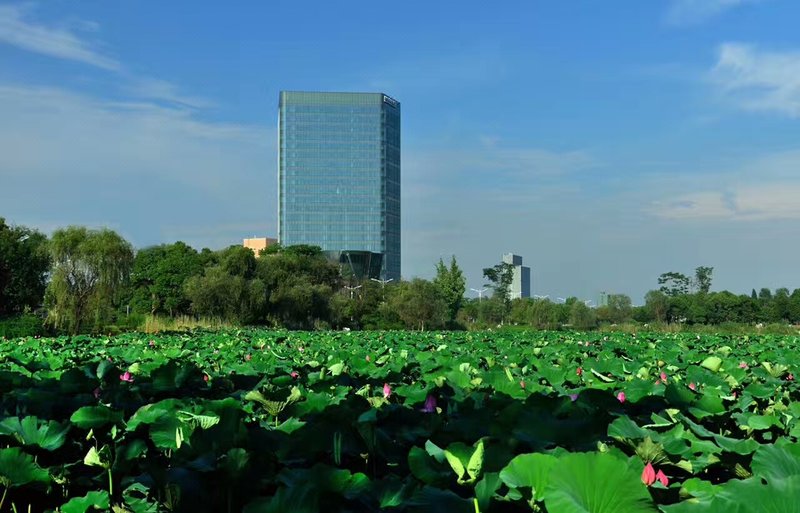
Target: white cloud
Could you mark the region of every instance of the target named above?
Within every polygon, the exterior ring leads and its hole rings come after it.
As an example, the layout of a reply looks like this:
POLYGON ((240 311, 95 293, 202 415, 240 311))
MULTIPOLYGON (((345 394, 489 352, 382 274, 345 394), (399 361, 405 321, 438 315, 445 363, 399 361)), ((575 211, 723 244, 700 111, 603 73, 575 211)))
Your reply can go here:
MULTIPOLYGON (((63 59, 80 62, 108 70, 120 70, 120 64, 114 59, 103 54, 91 43, 83 39, 67 27, 46 26, 30 19, 30 8, 25 5, 2 5, 0 9, 0 41, 28 51, 63 59)), ((89 29, 96 26, 92 24, 81 24, 83 29, 89 29)), ((72 25, 78 24, 73 21, 72 25)))
POLYGON ((783 183, 753 184, 736 186, 724 191, 704 191, 682 195, 654 203, 652 213, 663 219, 680 220, 764 221, 773 220, 800 220, 800 203, 797 199, 800 195, 800 182, 785 182, 783 183))
POLYGON ((134 243, 141 244, 181 238, 200 244, 236 243, 243 237, 258 233, 265 235, 274 233, 275 203, 275 130, 267 127, 205 121, 199 118, 198 111, 166 107, 154 102, 113 102, 56 88, 0 85, 0 183, 0 200, 5 216, 21 224, 47 225, 86 224, 100 220, 111 226, 124 226, 134 243))
POLYGON ((779 112, 794 117, 800 116, 800 51, 771 52, 761 51, 754 46, 735 43, 726 43, 720 47, 718 60, 710 74, 712 81, 717 85, 724 96, 741 108, 746 110, 779 112))
POLYGON ((690 25, 699 23, 718 15, 730 9, 747 4, 753 4, 762 0, 672 0, 671 5, 666 16, 666 21, 672 25, 690 25))
POLYGON ((154 78, 144 78, 140 79, 133 79, 131 85, 125 86, 125 90, 132 95, 146 99, 155 100, 192 108, 204 108, 212 106, 212 102, 206 99, 199 97, 186 95, 180 92, 178 87, 174 84, 165 80, 154 78))

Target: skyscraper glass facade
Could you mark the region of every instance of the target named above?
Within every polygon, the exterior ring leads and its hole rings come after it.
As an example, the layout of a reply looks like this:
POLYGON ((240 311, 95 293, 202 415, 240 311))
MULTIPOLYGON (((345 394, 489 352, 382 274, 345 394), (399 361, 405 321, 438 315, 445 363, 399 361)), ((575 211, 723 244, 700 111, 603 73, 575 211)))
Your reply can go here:
POLYGON ((368 251, 383 254, 382 273, 386 279, 400 279, 400 103, 388 96, 380 93, 283 92, 279 94, 279 172, 278 195, 279 241, 284 245, 307 244, 320 246, 325 251, 368 251))

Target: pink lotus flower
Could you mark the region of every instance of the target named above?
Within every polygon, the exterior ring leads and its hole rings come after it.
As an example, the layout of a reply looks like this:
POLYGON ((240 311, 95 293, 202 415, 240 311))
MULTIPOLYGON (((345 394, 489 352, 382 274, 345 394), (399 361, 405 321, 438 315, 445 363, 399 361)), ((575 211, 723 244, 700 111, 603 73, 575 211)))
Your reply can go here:
POLYGON ((125 371, 122 375, 119 376, 120 381, 131 383, 135 380, 134 379, 129 371, 125 371))
POLYGON ((659 470, 654 478, 658 481, 664 486, 667 487, 669 483, 669 481, 667 477, 662 471, 663 470, 659 470))
POLYGON ((570 394, 569 397, 573 403, 574 402, 578 399, 578 394, 570 394))
POLYGON ((739 368, 746 369, 748 368, 748 364, 745 362, 740 362, 739 367, 739 368))
POLYGON ((734 391, 732 393, 733 398, 736 399, 737 397, 737 393, 738 392, 734 391))
POLYGON ((521 380, 520 383, 520 387, 524 390, 526 385, 524 380, 521 380))
POLYGON ((667 377, 666 373, 662 371, 660 374, 660 380, 666 382, 667 378, 667 377))
POLYGON ((383 387, 383 394, 385 399, 387 399, 392 395, 392 391, 391 386, 387 383, 385 383, 383 387))
POLYGON ((791 373, 787 376, 787 380, 792 381, 794 380, 794 377, 792 373, 791 373))
POLYGON ((579 366, 576 370, 576 374, 577 376, 581 376, 583 373, 583 369, 580 367, 579 366))
POLYGON ((428 413, 435 413, 437 410, 437 403, 436 398, 432 395, 428 395, 423 406, 422 411, 428 413))
POLYGON ((656 480, 656 473, 651 463, 649 461, 642 472, 641 479, 642 483, 648 486, 652 485, 656 480))
POLYGON ((290 374, 290 376, 294 379, 298 379, 299 377, 299 372, 295 371, 292 371, 290 374))
POLYGON ((208 374, 204 374, 203 377, 204 382, 208 383, 210 379, 209 375, 208 374))
POLYGON ((696 388, 695 382, 694 384, 693 382, 688 385, 689 387, 692 391, 696 391, 697 386, 696 388))
POLYGON ((659 379, 658 378, 655 382, 655 384, 656 386, 661 385, 661 380, 659 379))
POLYGON ((244 356, 245 360, 246 361, 250 362, 252 358, 251 354, 248 354, 244 356))
POLYGON ((620 391, 616 396, 616 397, 620 403, 624 403, 626 400, 626 396, 624 392, 625 391, 620 391))

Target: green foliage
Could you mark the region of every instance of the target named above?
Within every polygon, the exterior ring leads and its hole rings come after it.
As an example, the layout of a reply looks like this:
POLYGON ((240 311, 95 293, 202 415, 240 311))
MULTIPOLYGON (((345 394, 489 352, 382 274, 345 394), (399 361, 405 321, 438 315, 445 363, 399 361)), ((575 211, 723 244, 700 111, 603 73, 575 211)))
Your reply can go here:
POLYGON ((619 512, 646 513, 658 511, 650 495, 640 480, 642 465, 640 461, 627 461, 610 454, 596 453, 578 454, 563 456, 550 472, 548 485, 544 501, 549 513, 615 513, 619 512))
POLYGON ((438 289, 447 306, 450 324, 452 324, 456 319, 463 303, 466 286, 466 280, 461 270, 456 261, 455 256, 452 256, 449 269, 440 258, 436 266, 436 276, 433 282, 438 289))
POLYGON ((597 321, 595 312, 584 303, 580 301, 573 301, 570 307, 569 314, 569 324, 575 329, 590 329, 596 326, 597 321))
POLYGON ((431 282, 420 279, 415 279, 409 282, 402 282, 392 287, 388 302, 389 307, 402 321, 407 328, 423 330, 428 329, 440 329, 444 327, 448 317, 448 306, 441 294, 441 289, 431 282))
MULTIPOLYGON (((89 511, 111 507, 131 512, 248 511, 476 511, 602 512, 607 511, 793 511, 800 486, 800 425, 798 336, 738 336, 679 334, 494 331, 490 332, 298 332, 239 329, 231 331, 149 336, 133 333, 115 337, 0 340, 0 409, 19 413, 0 420, 0 487, 6 488, 8 504, 30 504, 35 511, 89 511), (642 470, 647 461, 670 478, 668 486, 642 483, 642 470)), ((387 291, 387 302, 408 283, 387 291)), ((567 309, 584 304, 570 299, 567 309)))
POLYGON ((43 321, 39 316, 31 314, 25 314, 14 317, 0 319, 0 337, 11 338, 44 335, 45 331, 43 321))
POLYGON ((493 296, 503 301, 508 305, 512 298, 510 298, 510 288, 513 278, 514 266, 505 262, 501 262, 495 266, 483 269, 483 275, 490 283, 486 285, 491 287, 493 291, 493 296))
POLYGON ((190 277, 200 275, 203 269, 200 256, 197 251, 182 242, 177 242, 173 244, 150 247, 138 251, 135 256, 130 278, 130 303, 134 313, 176 316, 188 314, 190 310, 190 302, 184 294, 184 284, 190 277))
POLYGON ((8 226, 4 218, 0 217, 0 318, 38 308, 42 304, 46 283, 46 277, 50 263, 46 237, 37 231, 20 226, 8 226))
POLYGON ((119 302, 119 295, 128 279, 133 260, 133 250, 130 244, 113 231, 106 229, 94 230, 73 226, 55 231, 49 245, 53 266, 46 296, 49 312, 48 320, 57 328, 77 332, 91 321, 96 328, 107 324, 119 302))
POLYGON ((658 284, 661 286, 659 290, 666 295, 672 297, 689 293, 691 288, 691 279, 682 273, 676 272, 668 272, 660 275, 658 279, 658 284))
POLYGON ((695 269, 695 278, 694 285, 698 292, 705 294, 709 292, 711 286, 712 280, 713 267, 702 266, 695 269))

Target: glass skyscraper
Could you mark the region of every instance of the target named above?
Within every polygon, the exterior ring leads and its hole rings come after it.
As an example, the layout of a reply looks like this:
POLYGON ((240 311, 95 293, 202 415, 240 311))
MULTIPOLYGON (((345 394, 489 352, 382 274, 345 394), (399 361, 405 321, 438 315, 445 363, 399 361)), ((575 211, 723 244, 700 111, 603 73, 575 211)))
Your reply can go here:
POLYGON ((280 94, 279 107, 278 237, 282 245, 308 244, 320 246, 324 251, 366 251, 383 254, 382 275, 387 279, 400 279, 400 103, 383 93, 284 92, 280 94))

